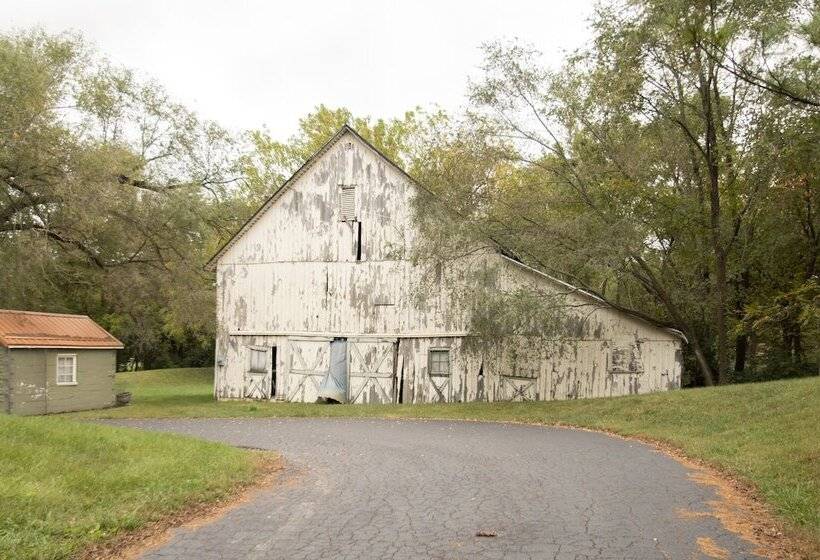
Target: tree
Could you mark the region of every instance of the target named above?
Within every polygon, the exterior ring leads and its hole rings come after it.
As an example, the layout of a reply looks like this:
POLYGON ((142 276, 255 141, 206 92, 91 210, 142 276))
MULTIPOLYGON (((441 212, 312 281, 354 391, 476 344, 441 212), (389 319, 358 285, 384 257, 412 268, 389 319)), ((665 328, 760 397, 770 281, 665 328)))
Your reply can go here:
POLYGON ((33 31, 0 37, 0 211, 0 257, 15 267, 3 266, 2 306, 90 313, 121 336, 138 359, 149 363, 163 352, 157 337, 168 339, 182 330, 212 329, 212 304, 183 308, 175 303, 181 295, 211 297, 207 279, 200 268, 209 240, 225 221, 216 209, 233 184, 232 139, 216 125, 199 121, 190 111, 171 101, 159 85, 138 80, 130 71, 112 66, 91 52, 78 37, 33 31), (204 314, 194 319, 192 309, 204 314))
MULTIPOLYGON (((780 127, 773 126, 772 96, 787 100, 790 113, 812 111, 810 104, 798 104, 755 83, 731 65, 740 60, 750 74, 765 75, 759 43, 787 51, 809 16, 798 2, 660 2, 646 0, 616 3, 601 8, 594 21, 595 38, 589 48, 571 57, 560 72, 549 72, 538 65, 538 53, 518 44, 487 44, 484 78, 472 86, 473 109, 465 126, 445 134, 426 163, 427 181, 447 206, 475 224, 474 231, 498 241, 535 266, 554 273, 556 268, 572 282, 602 293, 617 305, 636 308, 685 332, 705 384, 730 381, 730 323, 743 313, 754 275, 743 274, 753 266, 748 248, 752 238, 773 239, 775 232, 756 229, 756 218, 769 212, 770 194, 783 172, 771 157, 772 146, 785 151, 795 149, 780 127)), ((783 73, 817 70, 802 57, 783 56, 783 73)), ((435 230, 427 235, 435 240, 448 238, 435 230)), ((816 73, 803 81, 808 84, 816 82, 816 73)))
POLYGON ((112 66, 74 35, 50 35, 38 30, 0 37, 0 209, 0 307, 88 313, 126 342, 120 358, 146 367, 211 364, 215 316, 213 278, 202 269, 203 264, 286 178, 347 121, 392 158, 401 159, 406 153, 416 117, 412 112, 390 121, 354 117, 348 110, 320 107, 301 121, 298 134, 286 142, 277 142, 262 130, 247 134, 244 143, 170 99, 158 84, 140 79, 129 70, 112 66))
POLYGON ((320 104, 314 111, 300 120, 298 133, 285 141, 274 140, 266 130, 253 130, 246 134, 247 147, 240 164, 244 175, 243 197, 255 209, 280 186, 310 157, 322 147, 343 125, 348 124, 389 158, 401 165, 406 165, 412 157, 413 139, 418 132, 422 119, 429 118, 417 110, 406 112, 402 118, 386 120, 355 116, 346 108, 332 109, 320 104))

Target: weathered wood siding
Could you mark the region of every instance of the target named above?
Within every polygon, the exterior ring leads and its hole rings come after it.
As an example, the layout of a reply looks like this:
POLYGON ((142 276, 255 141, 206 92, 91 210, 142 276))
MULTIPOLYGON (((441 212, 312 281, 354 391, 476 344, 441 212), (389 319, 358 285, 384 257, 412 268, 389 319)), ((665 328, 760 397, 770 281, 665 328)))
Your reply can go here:
POLYGON ((605 340, 572 340, 561 342, 547 342, 522 338, 484 346, 465 338, 424 338, 402 339, 399 343, 399 378, 403 386, 403 403, 529 400, 557 400, 638 394, 674 389, 680 386, 679 342, 655 340, 641 342, 642 353, 634 371, 615 371, 611 365, 614 342, 605 340), (429 374, 428 354, 433 349, 451 349, 451 378, 434 377, 429 374))
POLYGON ((314 401, 318 381, 326 369, 332 337, 371 341, 357 359, 356 346, 350 347, 351 395, 359 403, 401 399, 405 402, 572 398, 649 392, 677 387, 680 382, 679 341, 673 334, 613 309, 497 254, 480 256, 449 271, 440 282, 456 281, 468 289, 473 267, 495 271, 495 285, 500 291, 525 286, 562 293, 577 311, 563 342, 521 341, 470 351, 465 336, 470 319, 440 283, 419 299, 417 287, 429 278, 406 258, 416 238, 411 217, 411 201, 416 188, 404 174, 349 132, 331 147, 221 256, 217 264, 217 361, 214 390, 216 398, 242 398, 248 375, 248 350, 251 346, 277 345, 278 394, 289 400, 314 401), (451 379, 431 379, 427 372, 428 351, 432 348, 451 348, 451 379), (340 200, 342 187, 355 186, 356 222, 342 221, 340 200), (612 367, 615 356, 619 362, 628 354, 631 368, 612 367), (361 261, 357 260, 359 227, 361 231, 361 261), (390 357, 385 341, 394 348, 390 357))
POLYGON ((107 407, 114 405, 114 374, 116 370, 116 350, 10 349, 8 353, 7 367, 10 407, 10 413, 24 415, 54 413, 107 407), (75 354, 77 358, 77 385, 56 385, 56 358, 58 354, 75 354))

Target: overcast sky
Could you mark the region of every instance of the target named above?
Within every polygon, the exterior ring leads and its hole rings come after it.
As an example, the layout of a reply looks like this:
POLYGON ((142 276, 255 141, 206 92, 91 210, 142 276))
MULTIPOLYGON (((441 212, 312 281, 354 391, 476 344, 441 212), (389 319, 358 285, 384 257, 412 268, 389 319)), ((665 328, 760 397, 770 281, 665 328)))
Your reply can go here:
POLYGON ((587 22, 593 7, 592 0, 561 1, 471 0, 460 2, 443 0, 289 1, 145 0, 0 0, 1 30, 39 26, 49 31, 78 30, 113 62, 131 68, 162 83, 175 98, 204 116, 235 130, 267 126, 275 137, 285 138, 294 132, 298 119, 319 103, 350 108, 355 114, 390 118, 418 105, 428 107, 436 103, 449 110, 463 106, 468 76, 476 76, 481 62, 480 44, 485 41, 517 38, 530 43, 543 52, 546 64, 557 66, 565 53, 582 45, 588 39, 587 22))

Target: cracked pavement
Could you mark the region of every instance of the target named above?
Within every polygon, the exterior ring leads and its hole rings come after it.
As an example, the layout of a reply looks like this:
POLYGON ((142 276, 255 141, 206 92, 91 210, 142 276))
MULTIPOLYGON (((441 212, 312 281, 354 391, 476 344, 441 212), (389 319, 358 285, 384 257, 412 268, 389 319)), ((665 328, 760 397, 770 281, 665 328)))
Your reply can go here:
POLYGON ((123 420, 108 424, 180 433, 235 445, 277 450, 283 454, 286 466, 283 479, 214 521, 196 527, 175 529, 169 542, 143 554, 142 559, 408 559, 709 559, 697 546, 698 538, 709 538, 732 558, 755 558, 752 545, 726 530, 713 516, 680 516, 679 511, 709 512, 708 501, 717 499, 713 488, 690 481, 685 466, 646 445, 581 430, 495 423, 354 419, 289 419, 123 420), (476 537, 479 531, 495 533, 495 537, 476 537))

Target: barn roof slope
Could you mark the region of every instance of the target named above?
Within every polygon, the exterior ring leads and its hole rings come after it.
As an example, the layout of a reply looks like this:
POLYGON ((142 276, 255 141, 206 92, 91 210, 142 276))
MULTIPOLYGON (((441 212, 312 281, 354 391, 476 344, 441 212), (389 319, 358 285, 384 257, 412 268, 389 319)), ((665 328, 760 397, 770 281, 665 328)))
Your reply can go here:
MULTIPOLYGON (((205 266, 206 270, 215 271, 218 260, 235 244, 282 195, 346 134, 350 134, 355 137, 394 168, 414 185, 428 193, 433 194, 411 176, 399 165, 348 125, 344 124, 322 147, 303 163, 301 167, 270 196, 262 205, 243 225, 209 260, 205 266)), ((613 304, 601 296, 575 286, 527 265, 511 251, 493 239, 498 248, 499 254, 511 262, 534 273, 544 279, 571 289, 573 292, 599 302, 608 307, 632 317, 675 336, 686 342, 686 336, 680 331, 660 323, 640 313, 613 304)))
POLYGON ((123 344, 95 322, 89 316, 14 310, 0 310, 0 346, 11 348, 60 348, 93 349, 123 349, 123 344))

